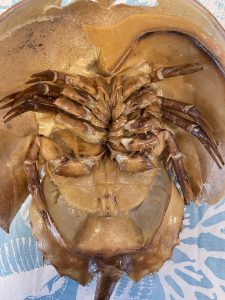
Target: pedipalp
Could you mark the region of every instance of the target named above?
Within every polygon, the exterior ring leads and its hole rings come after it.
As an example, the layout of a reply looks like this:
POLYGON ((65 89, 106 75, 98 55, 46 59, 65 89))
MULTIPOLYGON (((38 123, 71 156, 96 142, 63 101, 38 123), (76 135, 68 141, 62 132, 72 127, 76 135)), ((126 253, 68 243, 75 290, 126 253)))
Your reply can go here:
POLYGON ((203 66, 198 63, 193 63, 193 64, 175 65, 177 66, 163 67, 158 69, 151 73, 151 81, 153 82, 157 82, 168 78, 185 75, 192 74, 203 70, 203 66))

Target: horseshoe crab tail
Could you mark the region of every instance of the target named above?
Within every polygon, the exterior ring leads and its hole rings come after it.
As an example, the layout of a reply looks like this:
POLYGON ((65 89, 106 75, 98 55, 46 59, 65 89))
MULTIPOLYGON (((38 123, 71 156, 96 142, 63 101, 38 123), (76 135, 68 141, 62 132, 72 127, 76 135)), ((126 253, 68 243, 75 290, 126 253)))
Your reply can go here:
POLYGON ((111 276, 101 271, 97 273, 97 285, 96 289, 95 296, 94 300, 109 300, 113 292, 116 285, 120 278, 121 277, 117 277, 111 276))
POLYGON ((124 256, 120 256, 109 258, 104 259, 98 258, 94 258, 94 260, 90 262, 90 270, 92 273, 97 275, 97 285, 94 300, 109 300, 113 292, 118 281, 120 280, 121 276, 129 270, 130 262, 130 258, 126 255, 122 255, 124 256))

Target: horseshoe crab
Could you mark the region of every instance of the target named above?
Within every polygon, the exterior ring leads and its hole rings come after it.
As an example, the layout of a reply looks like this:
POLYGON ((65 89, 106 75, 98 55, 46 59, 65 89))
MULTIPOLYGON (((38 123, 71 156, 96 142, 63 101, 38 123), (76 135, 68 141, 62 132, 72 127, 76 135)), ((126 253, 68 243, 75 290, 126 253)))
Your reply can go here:
POLYGON ((208 200, 211 204, 224 196, 224 143, 223 110, 225 90, 224 79, 225 68, 224 33, 213 18, 207 19, 204 10, 194 2, 161 0, 158 7, 133 7, 125 5, 113 5, 113 1, 77 1, 66 7, 60 8, 60 1, 25 1, 1 17, 0 47, 1 85, 1 125, 2 141, 0 145, 2 171, 1 175, 0 224, 7 231, 12 220, 29 191, 33 198, 30 214, 32 229, 42 253, 56 268, 60 274, 69 276, 85 286, 97 273, 97 286, 95 299, 109 299, 117 282, 124 272, 135 281, 152 272, 158 271, 164 262, 171 257, 174 246, 179 242, 178 237, 182 224, 184 205, 192 201, 208 200))

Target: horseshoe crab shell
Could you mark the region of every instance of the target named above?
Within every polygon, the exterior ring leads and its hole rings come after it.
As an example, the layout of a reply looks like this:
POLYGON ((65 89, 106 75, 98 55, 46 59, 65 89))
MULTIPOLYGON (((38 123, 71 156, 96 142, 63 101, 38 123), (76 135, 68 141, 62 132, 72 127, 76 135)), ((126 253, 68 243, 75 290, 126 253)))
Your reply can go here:
MULTIPOLYGON (((215 130, 215 135, 220 145, 221 154, 225 155, 224 140, 225 136, 224 121, 225 81, 225 33, 213 17, 194 1, 180 0, 172 1, 160 0, 158 6, 152 8, 148 7, 119 5, 107 0, 92 1, 86 0, 76 1, 62 9, 60 0, 25 0, 0 17, 0 98, 22 87, 31 74, 48 69, 83 75, 127 73, 140 74, 152 66, 174 65, 193 61, 203 63, 205 67, 203 72, 185 78, 181 77, 158 83, 155 87, 162 95, 197 105, 215 130)), ((125 199, 125 192, 121 192, 121 215, 112 219, 99 218, 90 214, 91 205, 85 204, 76 192, 81 186, 80 182, 63 182, 51 174, 43 179, 43 184, 50 213, 61 233, 71 246, 72 252, 69 252, 56 236, 52 235, 44 225, 43 218, 38 212, 33 202, 31 209, 31 221, 34 234, 38 240, 40 249, 61 274, 69 276, 84 285, 92 279, 94 266, 93 257, 97 257, 98 265, 104 269, 107 264, 106 278, 100 277, 95 299, 108 299, 118 278, 115 273, 115 262, 121 261, 120 271, 126 272, 133 280, 137 281, 147 274, 158 270, 166 259, 170 258, 173 248, 178 242, 178 236, 181 229, 184 204, 174 185, 162 170, 153 174, 137 174, 132 178, 121 178, 123 185, 128 182, 134 190, 143 190, 141 203, 129 203, 129 199, 125 199), (109 282, 109 276, 115 278, 114 282, 109 282), (71 190, 70 186, 76 186, 76 191, 71 190)), ((2 121, 5 112, 1 112, 1 129, 3 138, 0 144, 1 164, 5 171, 1 173, 1 185, 7 186, 7 189, 1 189, 0 200, 1 211, 0 218, 1 227, 8 231, 12 220, 28 193, 23 168, 23 161, 33 137, 39 133, 48 136, 54 123, 51 115, 28 113, 6 125, 2 121)), ((182 151, 186 157, 185 164, 188 171, 196 200, 214 203, 225 195, 225 170, 218 171, 200 145, 180 130, 172 128, 182 151)), ((90 187, 91 178, 85 178, 83 186, 90 187)))

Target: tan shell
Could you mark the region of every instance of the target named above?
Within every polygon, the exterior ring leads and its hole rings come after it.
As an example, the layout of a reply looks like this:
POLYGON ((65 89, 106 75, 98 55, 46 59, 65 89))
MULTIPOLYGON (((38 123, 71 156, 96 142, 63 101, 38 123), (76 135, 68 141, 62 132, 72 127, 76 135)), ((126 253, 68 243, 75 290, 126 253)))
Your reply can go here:
MULTIPOLYGON (((150 246, 147 251, 143 249, 142 252, 138 252, 131 255, 131 265, 128 274, 132 280, 137 281, 149 273, 157 271, 161 267, 165 260, 170 258, 174 247, 179 241, 178 237, 182 224, 184 209, 184 204, 174 185, 173 184, 169 205, 166 209, 165 215, 156 235, 153 238, 150 246)), ((55 237, 51 234, 45 226, 41 215, 37 211, 34 202, 33 203, 30 210, 31 223, 33 228, 33 233, 38 240, 38 246, 48 261, 56 267, 60 274, 69 276, 85 286, 92 277, 92 276, 88 268, 88 259, 82 256, 72 254, 62 247, 55 237)), ((47 199, 50 211, 53 217, 59 215, 59 211, 63 209, 63 212, 57 220, 58 224, 60 224, 61 233, 69 239, 71 239, 71 229, 74 235, 74 226, 76 226, 76 218, 74 218, 74 213, 68 205, 61 204, 66 200, 60 199, 54 203, 55 198, 53 196, 59 195, 58 194, 54 187, 50 194, 53 199, 47 199)), ((118 240, 116 234, 115 239, 110 240, 110 246, 115 249, 116 243, 118 240)), ((118 237, 124 239, 123 247, 126 245, 126 241, 129 241, 129 234, 118 237)), ((105 240, 98 240, 98 246, 104 246, 105 240)), ((92 240, 92 251, 94 251, 95 242, 92 240)), ((103 236, 101 237, 107 237, 104 232, 102 232, 103 236)), ((156 179, 156 183, 161 184, 161 182, 156 179)), ((47 187, 52 189, 52 183, 47 187)), ((112 229, 108 231, 108 233, 112 232, 112 229)), ((85 234, 90 234, 87 230, 85 234)), ((149 222, 153 222, 152 221, 149 217, 149 222)))
POLYGON ((0 129, 1 138, 0 149, 1 178, 0 183, 0 226, 9 233, 9 226, 25 199, 29 194, 27 186, 27 182, 23 167, 25 158, 26 152, 32 140, 32 137, 18 137, 4 130, 0 129))
POLYGON ((68 276, 77 281, 81 284, 84 285, 88 283, 91 280, 92 276, 88 271, 88 259, 84 258, 80 256, 75 256, 67 251, 64 247, 62 247, 58 241, 51 235, 45 226, 44 222, 37 210, 34 203, 33 203, 31 207, 30 212, 31 224, 33 228, 33 233, 39 241, 38 246, 39 248, 45 256, 48 261, 55 266, 60 274, 68 276))
POLYGON ((49 211, 57 227, 65 238, 73 245, 74 250, 87 255, 92 255, 113 256, 139 250, 146 247, 151 241, 154 236, 156 231, 159 226, 167 208, 170 197, 171 183, 165 170, 163 169, 157 169, 139 174, 127 174, 119 171, 116 162, 107 161, 100 164, 91 175, 80 178, 70 178, 64 179, 57 176, 52 176, 53 181, 46 176, 44 183, 44 190, 49 211), (104 211, 102 205, 100 207, 97 199, 100 195, 104 198, 106 191, 113 194, 113 199, 106 199, 102 199, 107 207, 108 211, 104 211), (116 207, 109 207, 113 205, 116 207))
MULTIPOLYGON (((101 0, 97 1, 81 0, 61 9, 59 0, 40 0, 38 1, 24 1, 0 18, 0 98, 23 87, 31 74, 48 69, 89 76, 98 74, 111 76, 116 73, 137 75, 147 74, 152 68, 194 62, 204 63, 204 71, 184 77, 177 77, 153 85, 158 94, 197 105, 214 130, 214 134, 220 144, 221 152, 225 157, 224 103, 225 99, 225 42, 223 29, 193 1, 179 0, 175 1, 159 0, 159 7, 134 7, 122 5, 112 5, 113 1, 101 0), (196 48, 196 40, 200 46, 196 48)), ((39 241, 39 247, 50 262, 56 266, 60 274, 68 275, 82 284, 89 282, 92 276, 88 267, 90 256, 101 256, 101 260, 120 254, 127 256, 130 260, 130 269, 125 270, 133 280, 138 280, 147 274, 158 270, 166 259, 170 258, 173 247, 177 244, 183 216, 183 202, 174 186, 161 168, 155 173, 135 174, 132 179, 125 175, 120 175, 132 188, 133 194, 126 198, 125 184, 117 180, 115 184, 118 188, 117 194, 120 219, 115 215, 113 220, 100 218, 96 200, 89 201, 89 197, 96 196, 91 177, 74 180, 58 178, 50 167, 43 183, 50 214, 61 234, 69 245, 69 250, 50 233, 34 204, 31 208, 31 220, 34 234, 39 241), (152 210, 147 217, 142 210, 143 203, 151 204, 152 210), (159 190, 154 186, 154 182, 163 188, 159 190), (75 220, 73 210, 79 218, 75 220), (80 192, 86 186, 85 193, 80 192)), ((5 215, 0 215, 0 225, 7 231, 11 221, 27 194, 25 175, 22 165, 32 139, 38 133, 50 136, 55 125, 54 117, 50 115, 28 113, 6 125, 1 120, 0 127, 3 138, 0 144, 1 164, 5 168, 0 177, 6 187, 0 195, 0 206, 5 215)), ((185 156, 185 163, 196 199, 214 203, 225 195, 225 168, 219 172, 201 145, 182 131, 170 126, 185 156)), ((113 175, 116 166, 110 165, 108 174, 113 175)), ((102 177, 101 166, 96 171, 98 179, 102 177)), ((93 153, 97 153, 99 149, 92 149, 93 153)), ((103 177, 103 185, 108 181, 103 177)))

